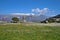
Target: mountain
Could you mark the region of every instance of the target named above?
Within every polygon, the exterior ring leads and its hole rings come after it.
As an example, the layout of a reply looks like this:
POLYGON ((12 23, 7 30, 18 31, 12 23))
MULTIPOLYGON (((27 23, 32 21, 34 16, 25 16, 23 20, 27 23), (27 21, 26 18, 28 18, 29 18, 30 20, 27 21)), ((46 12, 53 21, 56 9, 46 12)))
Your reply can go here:
POLYGON ((39 22, 44 20, 48 17, 44 15, 38 15, 40 16, 33 15, 35 16, 29 15, 31 16, 26 16, 25 20, 26 18, 26 21, 31 22, 39 22))
POLYGON ((45 20, 44 20, 40 22, 45 23, 47 21, 50 23, 60 23, 60 14, 57 15, 52 17, 50 17, 45 20))
POLYGON ((38 15, 40 16, 36 16, 32 17, 32 21, 39 22, 44 20, 48 17, 44 15, 38 15))
MULTIPOLYGON (((29 22, 32 22, 30 21, 35 22, 39 22, 44 20, 48 17, 44 15, 35 16, 34 14, 34 16, 30 15, 31 16, 25 16, 25 20, 29 22)), ((22 21, 22 15, 0 15, 0 21, 12 21, 10 20, 14 17, 18 17, 20 21, 21 19, 22 21)))
POLYGON ((57 15, 51 18, 60 18, 60 14, 57 15))

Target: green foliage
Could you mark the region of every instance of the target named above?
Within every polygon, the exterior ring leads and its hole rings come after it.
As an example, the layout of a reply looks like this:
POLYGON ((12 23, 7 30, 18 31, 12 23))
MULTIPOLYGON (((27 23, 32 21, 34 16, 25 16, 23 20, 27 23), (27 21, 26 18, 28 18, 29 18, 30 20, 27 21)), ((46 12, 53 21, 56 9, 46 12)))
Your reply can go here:
POLYGON ((53 19, 48 19, 48 22, 51 23, 55 22, 55 20, 53 19))
POLYGON ((16 23, 20 20, 16 17, 13 17, 12 19, 14 23, 16 23))

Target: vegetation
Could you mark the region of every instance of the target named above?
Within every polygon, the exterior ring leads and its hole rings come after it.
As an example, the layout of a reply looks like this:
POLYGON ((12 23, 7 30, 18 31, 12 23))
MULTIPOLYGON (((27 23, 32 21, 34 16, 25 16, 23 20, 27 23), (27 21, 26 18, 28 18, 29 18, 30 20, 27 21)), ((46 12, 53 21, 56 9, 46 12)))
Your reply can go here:
POLYGON ((13 17, 12 19, 14 23, 16 23, 20 20, 16 17, 13 17))
POLYGON ((51 23, 55 22, 55 20, 53 19, 48 19, 48 22, 51 23))
POLYGON ((60 26, 56 26, 58 27, 54 26, 49 26, 37 25, 32 25, 24 23, 22 24, 0 24, 0 40, 60 40, 60 26))

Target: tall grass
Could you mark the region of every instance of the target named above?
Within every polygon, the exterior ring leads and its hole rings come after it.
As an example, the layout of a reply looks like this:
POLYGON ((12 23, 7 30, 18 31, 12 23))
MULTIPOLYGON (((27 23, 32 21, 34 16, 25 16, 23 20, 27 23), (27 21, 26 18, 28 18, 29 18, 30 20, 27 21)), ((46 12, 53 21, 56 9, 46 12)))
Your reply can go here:
POLYGON ((60 40, 60 27, 54 26, 48 26, 38 25, 34 25, 22 24, 8 24, 4 25, 0 25, 0 40, 60 40))

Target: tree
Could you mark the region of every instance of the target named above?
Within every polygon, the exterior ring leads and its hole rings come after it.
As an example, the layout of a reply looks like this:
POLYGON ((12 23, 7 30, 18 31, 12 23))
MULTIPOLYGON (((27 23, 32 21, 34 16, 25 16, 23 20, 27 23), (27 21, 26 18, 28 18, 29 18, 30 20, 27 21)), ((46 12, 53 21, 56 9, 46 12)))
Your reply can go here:
POLYGON ((49 21, 47 22, 52 23, 56 21, 52 18, 51 18, 47 20, 49 21))
POLYGON ((19 20, 19 18, 15 17, 12 18, 13 23, 17 23, 19 20))

